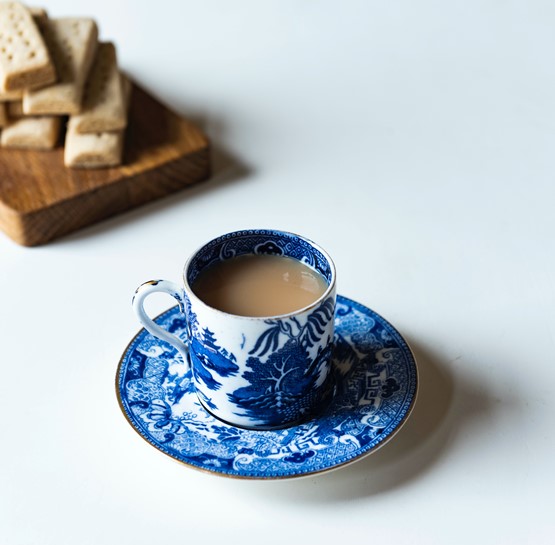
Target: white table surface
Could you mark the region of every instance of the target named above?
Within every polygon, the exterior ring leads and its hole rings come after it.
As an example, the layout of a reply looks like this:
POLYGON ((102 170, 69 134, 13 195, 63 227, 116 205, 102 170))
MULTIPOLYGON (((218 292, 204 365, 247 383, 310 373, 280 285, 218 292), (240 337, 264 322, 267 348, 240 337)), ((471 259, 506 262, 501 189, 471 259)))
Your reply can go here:
MULTIPOLYGON (((553 543, 555 467, 555 108, 555 4, 550 1, 261 1, 143 2, 103 1, 75 3, 61 0, 44 2, 52 17, 87 13, 98 20, 102 38, 116 41, 122 66, 174 109, 197 120, 214 141, 216 174, 210 182, 35 249, 19 247, 0 232, 0 430, 0 544, 13 545, 224 543, 259 544, 304 543, 519 544, 553 543), (329 250, 338 268, 339 292, 375 309, 394 324, 414 347, 421 374, 421 393, 413 415, 399 435, 375 454, 336 472, 299 480, 268 482, 236 480, 205 474, 173 462, 139 438, 120 413, 113 386, 120 354, 139 328, 129 305, 135 286, 150 278, 178 279, 184 259, 200 244, 221 233, 248 227, 276 227, 305 234, 329 250)), ((162 295, 148 306, 153 313, 174 304, 162 295)))

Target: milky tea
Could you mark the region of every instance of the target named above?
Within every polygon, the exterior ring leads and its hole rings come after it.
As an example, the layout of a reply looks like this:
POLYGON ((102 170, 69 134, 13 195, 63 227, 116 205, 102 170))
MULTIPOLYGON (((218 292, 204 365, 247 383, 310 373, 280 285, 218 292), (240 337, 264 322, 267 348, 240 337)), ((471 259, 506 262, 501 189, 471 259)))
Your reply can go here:
POLYGON ((290 313, 308 306, 320 298, 329 286, 323 276, 303 263, 293 258, 273 255, 254 255, 248 254, 218 262, 201 272, 192 285, 192 291, 203 301, 210 306, 230 314, 255 317, 275 316, 290 313))

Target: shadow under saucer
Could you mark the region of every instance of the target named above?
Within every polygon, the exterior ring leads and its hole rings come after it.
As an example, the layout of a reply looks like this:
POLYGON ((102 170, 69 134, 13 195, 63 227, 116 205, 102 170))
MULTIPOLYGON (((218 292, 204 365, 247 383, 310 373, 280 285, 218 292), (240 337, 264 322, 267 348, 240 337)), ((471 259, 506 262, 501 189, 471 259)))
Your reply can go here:
POLYGON ((274 483, 271 487, 256 486, 253 490, 242 490, 249 494, 254 491, 261 498, 267 494, 271 501, 299 502, 313 505, 355 500, 393 491, 425 476, 449 451, 464 427, 491 420, 500 401, 488 395, 483 389, 480 381, 467 375, 459 376, 456 381, 448 363, 443 361, 429 348, 410 338, 411 348, 417 360, 419 378, 418 397, 410 418, 396 437, 371 455, 341 469, 324 474, 317 479, 274 483))

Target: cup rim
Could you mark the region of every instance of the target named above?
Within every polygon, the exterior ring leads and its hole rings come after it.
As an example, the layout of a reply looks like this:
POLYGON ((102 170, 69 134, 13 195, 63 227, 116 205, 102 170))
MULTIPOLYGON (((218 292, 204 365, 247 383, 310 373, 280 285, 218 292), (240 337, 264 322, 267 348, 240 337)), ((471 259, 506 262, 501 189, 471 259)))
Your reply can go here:
POLYGON ((282 319, 303 314, 319 305, 334 293, 336 281, 336 271, 335 264, 327 251, 307 237, 288 231, 277 229, 241 229, 243 230, 232 231, 211 239, 197 248, 189 257, 184 264, 182 274, 182 278, 184 289, 189 299, 209 310, 224 316, 247 320, 251 320, 282 319), (260 316, 247 316, 229 313, 211 306, 206 303, 195 294, 187 279, 187 272, 192 261, 201 250, 218 239, 223 236, 238 235, 242 233, 247 234, 251 231, 263 234, 267 232, 268 234, 275 233, 299 238, 309 244, 323 255, 329 264, 331 272, 331 279, 324 293, 311 303, 306 306, 288 313, 274 315, 260 316))

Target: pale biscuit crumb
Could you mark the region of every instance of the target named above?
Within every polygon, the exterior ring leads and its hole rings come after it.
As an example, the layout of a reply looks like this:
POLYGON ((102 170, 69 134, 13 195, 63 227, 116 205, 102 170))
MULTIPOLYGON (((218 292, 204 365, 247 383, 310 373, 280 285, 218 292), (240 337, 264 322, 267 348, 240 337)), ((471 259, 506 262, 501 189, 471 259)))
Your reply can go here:
POLYGON ((68 115, 80 113, 83 88, 93 60, 97 45, 98 30, 96 24, 92 19, 82 18, 64 18, 62 19, 47 19, 42 26, 45 41, 51 53, 59 79, 58 83, 44 88, 25 92, 23 100, 25 114, 39 114, 68 115))
POLYGON ((125 129, 127 118, 120 73, 118 70, 115 47, 112 43, 100 43, 84 91, 82 112, 72 117, 72 121, 77 132, 83 133, 113 131, 125 129))
POLYGON ((2 146, 6 148, 19 148, 43 150, 51 149, 55 147, 58 141, 60 129, 61 121, 60 117, 24 117, 10 123, 2 131, 0 138, 2 146))

